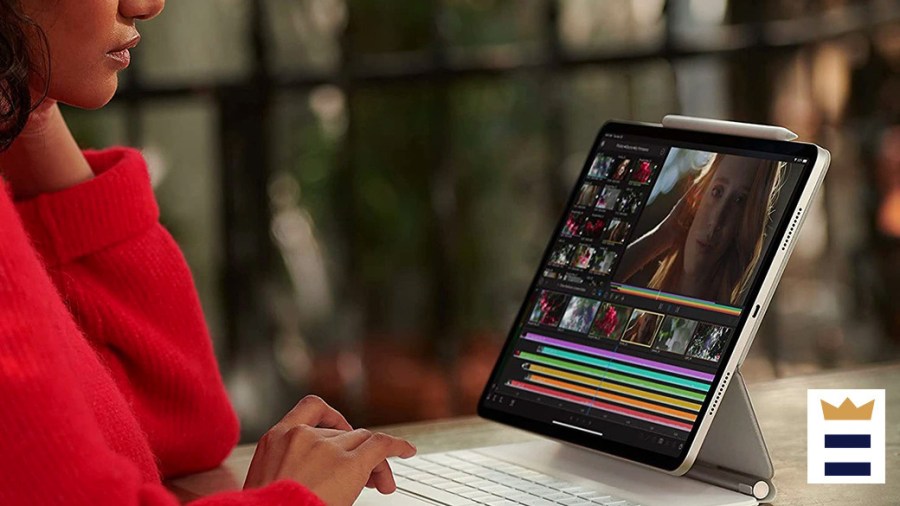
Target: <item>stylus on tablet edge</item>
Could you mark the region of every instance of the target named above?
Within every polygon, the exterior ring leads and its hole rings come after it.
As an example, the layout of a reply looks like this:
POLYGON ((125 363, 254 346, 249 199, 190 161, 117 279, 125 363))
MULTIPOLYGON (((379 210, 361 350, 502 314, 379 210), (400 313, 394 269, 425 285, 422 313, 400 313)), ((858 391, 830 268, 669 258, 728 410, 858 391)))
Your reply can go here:
POLYGON ((769 494, 770 488, 768 483, 762 480, 754 479, 748 476, 730 471, 720 468, 714 468, 698 463, 696 463, 687 474, 695 479, 755 497, 757 499, 763 499, 769 494))
POLYGON ((783 127, 768 125, 754 124, 678 115, 666 115, 661 122, 664 127, 696 131, 703 131, 758 138, 786 141, 791 141, 798 138, 797 134, 783 127))

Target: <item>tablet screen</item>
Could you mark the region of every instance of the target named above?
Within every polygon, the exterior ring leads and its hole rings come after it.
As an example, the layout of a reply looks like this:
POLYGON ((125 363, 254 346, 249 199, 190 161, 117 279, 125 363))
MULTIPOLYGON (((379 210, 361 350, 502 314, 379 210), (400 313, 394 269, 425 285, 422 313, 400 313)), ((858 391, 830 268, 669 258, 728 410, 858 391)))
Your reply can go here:
POLYGON ((814 145, 753 140, 635 125, 607 124, 599 135, 558 226, 479 406, 484 416, 673 470, 683 459, 719 375, 754 299, 816 155, 814 145))

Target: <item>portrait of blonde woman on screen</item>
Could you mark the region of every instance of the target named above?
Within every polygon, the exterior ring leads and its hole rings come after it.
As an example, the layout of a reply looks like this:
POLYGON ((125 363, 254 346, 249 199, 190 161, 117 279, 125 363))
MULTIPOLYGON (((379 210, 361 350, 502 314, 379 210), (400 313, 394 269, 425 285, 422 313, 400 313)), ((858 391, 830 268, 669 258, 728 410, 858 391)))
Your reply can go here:
MULTIPOLYGON (((780 198, 787 195, 782 188, 786 170, 784 162, 729 155, 682 150, 672 154, 661 172, 656 186, 671 184, 668 196, 677 199, 669 212, 654 226, 650 227, 647 221, 657 219, 659 215, 642 216, 633 239, 626 249, 616 275, 616 281, 670 293, 736 306, 742 302, 750 280, 760 260, 780 198), (697 168, 681 162, 689 156, 706 160, 697 168)), ((647 206, 651 208, 653 199, 662 200, 656 187, 647 206)))

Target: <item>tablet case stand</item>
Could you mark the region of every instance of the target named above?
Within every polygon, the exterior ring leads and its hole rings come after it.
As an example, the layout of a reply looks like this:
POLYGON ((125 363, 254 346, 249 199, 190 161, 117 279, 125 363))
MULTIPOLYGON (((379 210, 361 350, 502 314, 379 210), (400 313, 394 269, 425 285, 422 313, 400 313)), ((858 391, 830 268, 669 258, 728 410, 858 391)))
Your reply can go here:
POLYGON ((701 481, 740 492, 754 497, 762 502, 770 502, 775 498, 776 489, 772 481, 774 469, 742 376, 738 369, 728 386, 694 463, 685 476, 701 481))
MULTIPOLYGON (((728 385, 693 466, 684 476, 750 495, 763 502, 770 502, 775 498, 776 489, 772 481, 774 469, 741 373, 739 364, 734 376, 728 385)), ((797 135, 787 129, 779 127, 673 115, 667 115, 662 122, 663 127, 737 135, 785 141, 796 139, 797 135)))

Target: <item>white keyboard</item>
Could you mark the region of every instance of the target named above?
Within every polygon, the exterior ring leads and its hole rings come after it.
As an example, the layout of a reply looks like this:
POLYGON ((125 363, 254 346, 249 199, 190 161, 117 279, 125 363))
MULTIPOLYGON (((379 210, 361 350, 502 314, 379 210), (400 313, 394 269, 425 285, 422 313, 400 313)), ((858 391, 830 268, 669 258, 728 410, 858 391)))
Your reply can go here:
POLYGON ((471 451, 454 452, 420 456, 402 460, 390 459, 398 489, 450 506, 490 505, 495 506, 555 506, 559 505, 614 506, 640 506, 635 503, 525 468, 471 451))

